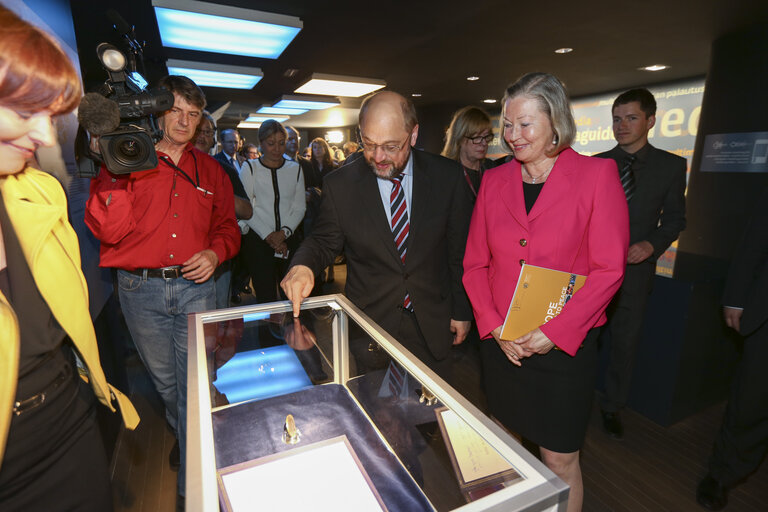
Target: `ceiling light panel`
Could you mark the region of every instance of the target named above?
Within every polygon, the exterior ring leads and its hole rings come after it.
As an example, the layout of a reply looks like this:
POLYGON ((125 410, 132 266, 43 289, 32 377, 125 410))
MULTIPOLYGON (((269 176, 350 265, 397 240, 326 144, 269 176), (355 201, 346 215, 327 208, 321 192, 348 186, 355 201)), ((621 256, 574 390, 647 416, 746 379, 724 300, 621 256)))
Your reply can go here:
POLYGON ((152 0, 163 45, 169 47, 273 59, 277 59, 303 27, 301 20, 295 17, 262 12, 254 10, 190 0, 152 0))
POLYGON ((266 121, 271 119, 276 121, 281 122, 288 120, 290 118, 287 116, 263 116, 255 115, 251 114, 246 118, 244 122, 249 123, 262 123, 266 121))
POLYGON ((308 82, 307 82, 294 91, 297 93, 349 97, 359 97, 380 89, 386 87, 386 82, 382 80, 344 76, 319 74, 313 74, 308 82))
POLYGON ((289 95, 284 95, 281 100, 274 104, 273 107, 282 108, 304 109, 313 110, 320 110, 340 105, 340 101, 327 98, 307 96, 289 95))
POLYGON ((261 107, 257 112, 258 114, 267 115, 286 115, 291 116, 296 115, 300 115, 307 112, 309 109, 289 108, 267 107, 261 107))
POLYGON ((169 74, 186 76, 192 80, 199 86, 217 87, 239 89, 252 89, 261 79, 263 75, 260 68, 224 65, 181 60, 169 59, 167 65, 169 74))

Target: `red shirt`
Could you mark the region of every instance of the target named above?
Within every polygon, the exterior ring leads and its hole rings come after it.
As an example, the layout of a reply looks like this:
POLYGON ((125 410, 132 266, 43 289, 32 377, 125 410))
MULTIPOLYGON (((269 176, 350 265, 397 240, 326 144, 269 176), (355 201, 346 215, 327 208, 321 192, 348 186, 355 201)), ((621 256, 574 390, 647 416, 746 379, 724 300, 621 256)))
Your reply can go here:
POLYGON ((205 249, 213 250, 221 263, 237 254, 240 246, 240 232, 235 218, 233 188, 226 174, 214 159, 188 143, 177 165, 195 184, 163 160, 167 155, 158 151, 160 162, 156 169, 121 175, 112 174, 103 166, 97 178, 92 180, 85 213, 85 223, 101 242, 100 266, 130 270, 181 265, 195 254, 205 249))

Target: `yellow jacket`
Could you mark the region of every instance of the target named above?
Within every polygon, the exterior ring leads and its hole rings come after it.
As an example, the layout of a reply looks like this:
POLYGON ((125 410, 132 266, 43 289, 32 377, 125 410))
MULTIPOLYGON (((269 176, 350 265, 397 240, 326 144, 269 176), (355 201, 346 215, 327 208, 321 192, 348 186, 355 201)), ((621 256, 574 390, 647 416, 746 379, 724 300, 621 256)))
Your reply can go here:
MULTIPOLYGON (((87 368, 90 383, 97 398, 112 411, 115 412, 114 401, 118 403, 126 428, 133 429, 138 425, 139 417, 129 399, 119 391, 108 384, 100 364, 95 333, 89 312, 87 284, 81 270, 81 262, 77 236, 68 221, 65 195, 58 181, 48 174, 28 167, 23 172, 0 177, 0 192, 36 284, 56 319, 72 340, 80 358, 87 368)), ((17 318, 6 297, 0 292, 0 465, 10 425, 18 377, 19 351, 19 330, 17 318)))

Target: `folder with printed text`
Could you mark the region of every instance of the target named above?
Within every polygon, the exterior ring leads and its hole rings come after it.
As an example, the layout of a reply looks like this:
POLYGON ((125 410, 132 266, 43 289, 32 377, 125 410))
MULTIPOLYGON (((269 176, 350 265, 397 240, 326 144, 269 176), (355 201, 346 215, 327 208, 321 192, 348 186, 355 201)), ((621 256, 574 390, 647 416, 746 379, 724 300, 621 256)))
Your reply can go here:
POLYGON ((587 276, 530 265, 523 264, 516 288, 503 325, 501 339, 508 340, 514 340, 544 324, 559 314, 573 296, 584 284, 587 276))

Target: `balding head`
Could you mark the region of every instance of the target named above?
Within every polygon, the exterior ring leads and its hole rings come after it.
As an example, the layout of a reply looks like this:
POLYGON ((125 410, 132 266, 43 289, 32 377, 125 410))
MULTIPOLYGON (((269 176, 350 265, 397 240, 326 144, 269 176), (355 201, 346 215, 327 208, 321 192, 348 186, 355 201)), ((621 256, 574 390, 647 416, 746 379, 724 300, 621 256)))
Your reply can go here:
POLYGON ((410 132, 418 123, 415 107, 412 102, 403 96, 393 91, 382 91, 373 94, 365 98, 361 105, 359 115, 359 124, 362 131, 365 123, 365 118, 378 119, 385 118, 393 121, 399 121, 404 128, 406 132, 410 132))
POLYGON ((416 142, 418 135, 418 126, 414 109, 412 103, 401 95, 387 90, 368 97, 362 104, 359 117, 360 133, 364 146, 364 153, 366 160, 378 178, 391 179, 405 169, 410 156, 411 148, 416 142))

